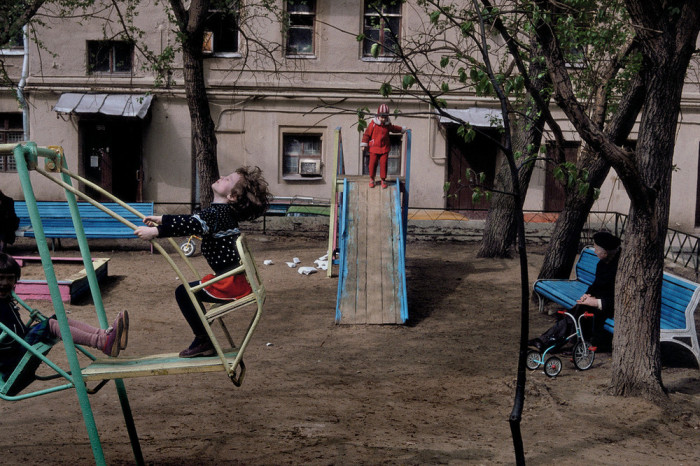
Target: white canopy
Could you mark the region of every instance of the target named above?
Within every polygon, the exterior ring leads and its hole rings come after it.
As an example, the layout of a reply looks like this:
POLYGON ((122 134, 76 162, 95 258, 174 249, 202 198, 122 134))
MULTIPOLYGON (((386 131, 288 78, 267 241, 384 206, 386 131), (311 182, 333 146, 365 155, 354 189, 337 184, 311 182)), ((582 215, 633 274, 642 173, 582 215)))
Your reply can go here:
POLYGON ((444 112, 448 114, 449 116, 440 115, 440 124, 458 123, 462 121, 466 122, 473 126, 482 127, 496 127, 502 125, 502 116, 500 111, 495 109, 476 107, 465 109, 444 109, 444 112))
POLYGON ((137 95, 125 94, 94 94, 72 93, 65 93, 60 96, 58 101, 54 107, 54 111, 61 113, 92 114, 100 113, 105 115, 116 116, 145 118, 148 112, 153 96, 141 94, 137 95))

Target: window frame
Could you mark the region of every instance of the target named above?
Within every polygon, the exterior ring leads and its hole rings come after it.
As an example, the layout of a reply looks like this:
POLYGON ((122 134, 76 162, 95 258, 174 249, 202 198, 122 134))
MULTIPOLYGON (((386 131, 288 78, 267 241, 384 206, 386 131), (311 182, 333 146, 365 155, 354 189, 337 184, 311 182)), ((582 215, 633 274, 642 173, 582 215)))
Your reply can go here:
POLYGON ((25 46, 24 41, 25 41, 24 28, 19 31, 18 36, 13 39, 18 42, 18 45, 12 45, 12 42, 10 42, 0 45, 0 55, 6 56, 17 55, 24 55, 24 50, 25 46))
POLYGON ((204 34, 202 47, 203 57, 237 58, 241 57, 240 24, 240 2, 236 1, 235 4, 239 13, 235 13, 231 10, 212 8, 208 9, 208 15, 205 21, 204 34), (212 25, 218 15, 222 15, 217 24, 219 30, 219 34, 228 23, 225 22, 226 17, 230 15, 234 16, 233 20, 235 23, 235 50, 228 50, 216 51, 218 41, 217 37, 217 33, 212 25), (207 45, 211 40, 214 45, 207 45))
MULTIPOLYGON (((24 138, 24 129, 22 125, 22 113, 0 113, 0 144, 9 144, 22 142, 24 138)), ((0 173, 13 173, 17 172, 16 164, 12 154, 0 156, 0 173)))
POLYGON ((398 0, 365 0, 363 5, 362 26, 362 31, 364 38, 361 44, 360 56, 363 61, 394 61, 398 60, 394 51, 387 51, 387 40, 392 40, 385 37, 387 27, 385 25, 385 18, 398 18, 398 23, 394 43, 399 44, 401 40, 401 33, 403 18, 402 3, 397 4, 399 9, 398 13, 385 12, 385 4, 398 0), (381 50, 379 54, 376 58, 366 49, 370 50, 374 43, 380 44, 381 50), (367 23, 373 18, 379 18, 379 27, 369 28, 367 23), (371 30, 375 30, 379 32, 379 38, 375 41, 369 39, 370 35, 367 32, 371 30), (381 3, 382 11, 378 12, 369 5, 373 3, 381 3))
POLYGON ((324 178, 324 168, 325 164, 324 149, 324 129, 316 127, 301 128, 299 127, 285 127, 280 129, 280 147, 279 172, 282 180, 295 182, 296 181, 322 181, 324 178), (286 141, 288 137, 313 138, 318 138, 318 154, 307 153, 301 152, 295 156, 297 160, 297 168, 296 173, 290 172, 285 172, 286 158, 288 157, 286 141), (298 162, 302 159, 318 159, 320 162, 320 173, 317 175, 303 175, 299 173, 298 162))
POLYGON ((131 41, 117 40, 88 40, 86 43, 86 52, 87 56, 86 63, 86 71, 88 75, 132 75, 134 68, 134 45, 131 41), (93 46, 99 48, 109 46, 108 55, 108 64, 109 70, 96 70, 93 61, 93 57, 97 57, 98 50, 93 50, 93 46), (119 60, 117 47, 124 46, 128 47, 129 63, 128 70, 116 70, 119 60))
POLYGON ((287 30, 285 34, 285 58, 316 58, 316 30, 317 4, 316 0, 301 0, 304 1, 312 6, 312 11, 308 12, 291 12, 290 3, 298 3, 300 0, 287 0, 285 3, 287 18, 287 30), (295 29, 302 30, 310 30, 311 36, 311 52, 299 52, 297 51, 291 52, 290 41, 290 31, 295 29), (306 18, 311 18, 311 25, 294 25, 293 17, 306 18))

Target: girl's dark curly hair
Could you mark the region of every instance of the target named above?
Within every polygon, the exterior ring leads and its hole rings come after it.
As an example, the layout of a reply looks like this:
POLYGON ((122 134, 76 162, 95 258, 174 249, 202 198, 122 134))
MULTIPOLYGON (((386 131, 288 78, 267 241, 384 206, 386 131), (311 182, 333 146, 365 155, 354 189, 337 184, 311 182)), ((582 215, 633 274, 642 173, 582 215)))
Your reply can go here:
POLYGON ((244 166, 237 169, 236 172, 242 177, 232 190, 231 195, 235 199, 232 203, 241 221, 252 220, 264 214, 268 208, 272 199, 272 195, 269 191, 268 182, 264 179, 262 171, 259 167, 244 166))
POLYGON ((21 276, 21 268, 18 264, 13 257, 5 253, 0 252, 0 274, 11 274, 15 275, 17 281, 21 276))

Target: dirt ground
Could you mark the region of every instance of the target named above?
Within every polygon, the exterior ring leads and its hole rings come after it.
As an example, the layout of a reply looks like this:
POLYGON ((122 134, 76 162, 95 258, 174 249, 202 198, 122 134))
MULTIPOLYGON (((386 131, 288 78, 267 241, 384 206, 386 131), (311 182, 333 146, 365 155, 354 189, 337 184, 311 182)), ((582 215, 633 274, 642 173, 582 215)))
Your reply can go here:
MULTIPOLYGON (((326 252, 324 240, 253 235, 249 241, 268 291, 264 314, 245 358, 248 370, 243 386, 236 388, 223 373, 126 379, 125 383, 146 463, 156 465, 234 464, 259 465, 402 464, 513 464, 514 457, 508 419, 514 396, 520 297, 518 261, 476 259, 477 244, 444 242, 408 242, 407 267, 410 323, 404 326, 339 326, 334 323, 337 280, 320 273, 304 276, 284 264, 297 256, 307 266, 326 252), (272 259, 274 265, 262 266, 264 259, 272 259)), ((540 371, 529 372, 522 427, 528 464, 700 464, 700 373, 691 357, 664 346, 663 380, 669 391, 670 405, 664 409, 639 399, 608 396, 611 362, 610 353, 599 353, 591 370, 578 372, 566 356, 561 374, 553 380, 540 371)), ((94 257, 110 257, 108 278, 101 285, 109 319, 127 308, 132 319, 127 356, 179 351, 188 345, 192 337, 174 302, 173 291, 178 282, 165 259, 146 250, 109 250, 93 250, 94 257)), ((65 391, 30 400, 2 403, 2 434, 0 444, 3 464, 92 464, 93 457, 75 392, 65 391)), ((134 459, 113 383, 90 398, 108 465, 133 464, 134 459)), ((90 298, 68 306, 71 317, 96 323, 90 298)), ((530 323, 532 336, 549 326, 553 318, 539 313, 533 304, 530 323)), ((535 279, 542 256, 534 249, 530 254, 530 280, 535 279)), ((65 360, 62 344, 51 353, 59 361, 65 360)), ((231 318, 231 325, 247 323, 248 316, 231 318)), ((55 255, 77 255, 69 245, 55 255)), ((206 272, 204 260, 196 255, 194 264, 206 272)), ((51 314, 48 302, 31 302, 51 314)), ((17 243, 15 254, 30 253, 17 243)))

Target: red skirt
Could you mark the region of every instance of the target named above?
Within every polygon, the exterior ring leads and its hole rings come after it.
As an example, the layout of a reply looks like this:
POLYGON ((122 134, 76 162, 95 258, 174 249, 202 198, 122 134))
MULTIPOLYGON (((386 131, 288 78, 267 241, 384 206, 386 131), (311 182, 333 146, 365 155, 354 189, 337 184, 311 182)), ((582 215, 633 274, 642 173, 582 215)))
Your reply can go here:
MULTIPOLYGON (((239 299, 253 292, 252 289, 244 274, 240 274, 225 278, 205 287, 204 291, 214 298, 225 300, 234 300, 239 299)), ((216 276, 213 274, 208 274, 202 278, 201 283, 207 282, 216 276)))

